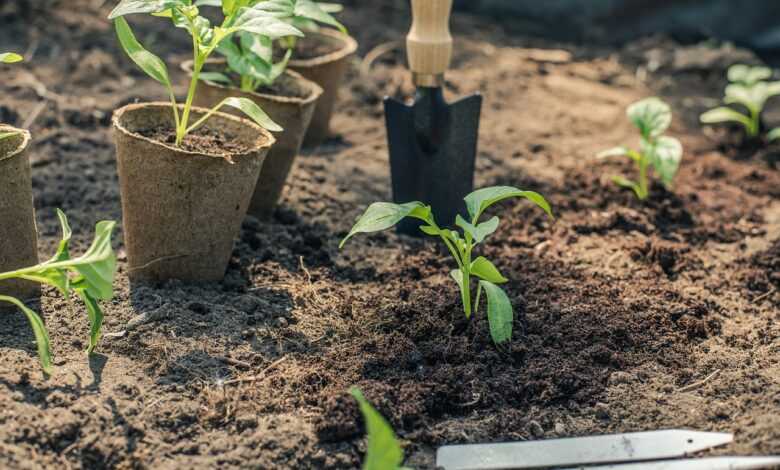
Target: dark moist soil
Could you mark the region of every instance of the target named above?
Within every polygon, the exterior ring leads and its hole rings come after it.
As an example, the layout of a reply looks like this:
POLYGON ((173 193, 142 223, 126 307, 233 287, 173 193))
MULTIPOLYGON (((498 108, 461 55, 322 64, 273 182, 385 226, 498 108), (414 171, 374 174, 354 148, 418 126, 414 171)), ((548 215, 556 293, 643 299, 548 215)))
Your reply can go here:
MULTIPOLYGON (((203 127, 198 128, 186 135, 179 147, 185 151, 208 155, 232 155, 241 154, 249 152, 251 148, 232 136, 228 135, 223 132, 204 125, 203 127)), ((137 131, 138 134, 142 136, 164 144, 175 145, 176 139, 176 130, 172 128, 157 128, 137 131)))
MULTIPOLYGON (((727 65, 756 59, 750 52, 729 47, 683 46, 662 38, 649 38, 615 49, 556 43, 525 37, 488 20, 456 14, 452 25, 458 40, 446 92, 450 100, 479 90, 485 96, 476 186, 508 184, 544 193, 558 216, 554 223, 525 201, 506 202, 491 213, 501 214, 502 225, 480 250, 512 281, 505 285, 516 312, 513 341, 500 350, 491 344, 484 312, 465 322, 456 289, 446 273, 454 266, 432 243, 387 232, 355 238, 340 252, 338 242, 369 203, 390 198, 382 96, 409 97, 413 89, 401 50, 378 57, 365 78, 352 68, 332 125, 340 135, 300 158, 272 222, 244 221, 224 283, 129 284, 121 229, 115 240, 120 265, 114 301, 104 303, 106 336, 91 359, 83 354, 89 323, 82 307, 47 288, 39 304, 52 337, 56 374, 46 381, 41 375, 29 326, 22 314, 0 315, 0 468, 357 468, 365 448, 363 424, 347 389, 357 384, 390 421, 403 441, 408 465, 432 469, 436 447, 445 444, 503 441, 673 428, 735 432, 735 442, 715 454, 780 454, 780 287, 777 280, 780 239, 780 176, 759 153, 739 160, 723 153, 714 129, 699 127, 698 114, 720 102, 727 65), (646 204, 609 183, 612 174, 634 175, 627 161, 599 162, 592 157, 603 148, 639 142, 625 115, 626 105, 654 93, 671 102, 676 114, 670 134, 682 139, 686 152, 673 194, 655 185, 646 204)), ((112 5, 83 0, 22 24, 13 4, 0 7, 0 42, 6 49, 28 51, 28 64, 0 68, 0 120, 17 126, 32 118, 32 165, 42 259, 55 251, 59 236, 55 208, 66 210, 74 228, 74 254, 88 247, 96 220, 122 218, 109 116, 124 103, 165 99, 164 90, 137 70, 118 48, 106 16, 112 5)), ((408 2, 348 2, 342 19, 362 43, 361 56, 377 45, 402 38, 408 28, 408 2), (365 27, 365 18, 382 18, 382 27, 365 27)), ((168 63, 181 63, 189 49, 186 35, 158 18, 133 18, 133 26, 168 63)), ((770 108, 768 125, 780 123, 770 108)))
POLYGON ((338 51, 343 45, 335 40, 324 42, 315 37, 304 37, 297 40, 293 51, 292 60, 308 60, 324 56, 338 51))

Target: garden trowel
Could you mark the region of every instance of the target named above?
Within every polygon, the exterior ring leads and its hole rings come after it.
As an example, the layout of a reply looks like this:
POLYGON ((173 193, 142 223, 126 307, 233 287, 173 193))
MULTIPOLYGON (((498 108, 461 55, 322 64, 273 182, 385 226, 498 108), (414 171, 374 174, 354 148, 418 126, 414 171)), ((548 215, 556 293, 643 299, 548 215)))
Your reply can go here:
MULTIPOLYGON (((397 203, 420 201, 432 206, 436 221, 441 227, 453 224, 456 214, 464 212, 463 197, 473 190, 473 184, 482 98, 478 93, 448 105, 443 96, 444 75, 450 64, 452 53, 452 38, 448 29, 453 0, 411 0, 413 16, 412 28, 407 37, 407 55, 414 83, 417 89, 413 104, 408 105, 391 98, 385 98, 386 123, 388 134, 393 199, 397 203)), ((418 234, 417 225, 413 219, 406 219, 398 226, 401 233, 418 234)))

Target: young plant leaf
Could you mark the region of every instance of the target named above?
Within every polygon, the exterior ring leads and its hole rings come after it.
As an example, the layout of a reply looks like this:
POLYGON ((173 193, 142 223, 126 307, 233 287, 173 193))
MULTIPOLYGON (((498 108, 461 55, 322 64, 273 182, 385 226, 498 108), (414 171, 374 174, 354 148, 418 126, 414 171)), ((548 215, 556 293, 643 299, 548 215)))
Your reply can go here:
POLYGON ((295 4, 295 8, 294 12, 295 16, 300 17, 338 28, 342 33, 346 33, 346 28, 331 15, 320 7, 321 5, 311 0, 297 0, 295 4))
POLYGON ((160 58, 145 49, 136 39, 127 21, 124 18, 120 17, 115 20, 115 28, 120 42, 127 55, 148 75, 155 80, 164 85, 170 90, 172 89, 171 84, 166 65, 160 58))
POLYGON ((51 375, 52 371, 52 355, 50 347, 50 342, 48 334, 44 324, 40 316, 17 299, 9 296, 0 295, 0 301, 10 303, 16 306, 26 315, 31 326, 35 337, 40 363, 45 373, 51 375))
POLYGON ((660 136, 670 127, 672 119, 671 107, 657 97, 651 97, 633 104, 627 108, 627 114, 629 118, 640 131, 643 137, 648 140, 660 136))
POLYGON ((53 265, 54 266, 65 263, 77 271, 82 276, 74 281, 74 285, 78 284, 82 285, 89 295, 96 299, 107 300, 113 298, 113 282, 117 267, 115 254, 111 245, 111 236, 116 223, 112 221, 102 221, 97 224, 95 238, 87 251, 81 256, 70 261, 61 262, 53 265))
POLYGON ((476 243, 480 243, 488 236, 495 232, 498 227, 500 221, 498 217, 495 216, 490 219, 475 226, 464 219, 458 214, 456 217, 456 225, 462 228, 465 232, 470 234, 476 243))
POLYGON ((189 2, 185 3, 185 0, 122 0, 112 11, 109 15, 109 19, 113 20, 120 17, 131 14, 148 13, 158 13, 179 6, 187 6, 189 2))
POLYGON ((224 100, 222 105, 232 107, 240 110, 260 126, 270 131, 277 132, 283 131, 284 129, 275 122, 253 101, 246 98, 231 97, 224 100))
POLYGON ((20 62, 24 59, 21 55, 14 53, 0 53, 0 63, 5 63, 9 64, 12 63, 20 62))
POLYGON ((461 291, 463 291, 463 274, 461 270, 459 269, 453 269, 455 270, 450 271, 450 276, 456 283, 461 291))
POLYGON ((755 83, 769 79, 772 75, 772 71, 770 68, 761 66, 750 66, 742 64, 737 64, 730 67, 727 72, 728 81, 735 83, 740 83, 749 86, 754 85, 755 83))
POLYGON ((339 248, 343 247, 347 240, 358 233, 370 233, 385 230, 393 226, 406 217, 413 217, 431 223, 431 208, 417 201, 398 205, 386 202, 379 202, 371 204, 357 221, 349 233, 340 243, 339 248))
POLYGON ((716 124, 728 122, 735 122, 740 124, 748 130, 751 126, 751 122, 750 118, 728 107, 720 107, 707 111, 700 116, 700 121, 705 124, 716 124))
POLYGON ((382 415, 373 408, 358 388, 352 388, 349 393, 358 401, 366 426, 368 437, 367 451, 364 459, 363 470, 398 470, 402 464, 404 457, 402 449, 392 428, 382 415))
POLYGON ((89 355, 94 351, 100 339, 104 316, 96 300, 83 288, 75 288, 76 292, 79 297, 86 306, 90 324, 90 333, 88 346, 86 351, 89 355))
POLYGON ((636 183, 625 178, 621 176, 614 176, 610 179, 619 186, 633 190, 639 199, 643 199, 646 197, 642 193, 639 185, 636 183))
POLYGON ((509 299, 505 292, 498 286, 488 281, 480 280, 479 282, 482 286, 486 294, 488 305, 488 318, 491 337, 496 344, 501 344, 511 339, 514 316, 511 304, 509 299))
POLYGON ((508 282, 508 279, 504 277, 492 263, 484 257, 480 256, 473 261, 470 267, 470 272, 484 280, 488 281, 495 284, 499 284, 508 282))
POLYGON ((199 75, 200 80, 208 82, 218 83, 226 85, 232 85, 232 80, 226 75, 222 73, 216 72, 201 72, 200 77, 199 75))
POLYGON ((655 143, 650 156, 652 164, 655 170, 659 175, 663 183, 667 188, 671 187, 675 176, 679 168, 681 161, 683 152, 683 148, 679 140, 675 138, 667 136, 661 136, 655 143))
POLYGON ((776 140, 780 139, 780 128, 776 128, 767 133, 767 141, 769 142, 773 142, 776 140))
POLYGON ((476 223, 484 210, 496 203, 509 198, 516 197, 523 197, 528 199, 544 210, 550 217, 553 217, 549 203, 539 194, 535 192, 521 190, 517 188, 505 186, 499 186, 485 188, 472 192, 464 198, 469 214, 472 218, 472 223, 476 223))

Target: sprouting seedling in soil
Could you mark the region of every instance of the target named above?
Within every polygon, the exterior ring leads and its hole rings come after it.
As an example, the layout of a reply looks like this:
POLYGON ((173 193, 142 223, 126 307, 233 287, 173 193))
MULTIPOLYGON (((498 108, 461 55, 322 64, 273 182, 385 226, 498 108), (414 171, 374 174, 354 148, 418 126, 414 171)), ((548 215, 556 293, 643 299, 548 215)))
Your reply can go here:
POLYGON ((114 21, 118 37, 126 53, 144 72, 167 88, 171 102, 176 128, 176 145, 181 146, 185 136, 203 124, 216 112, 224 106, 237 108, 259 125, 271 131, 282 131, 281 127, 269 118, 267 114, 254 102, 245 98, 231 97, 227 98, 208 111, 202 118, 190 125, 190 114, 201 73, 206 61, 222 42, 231 38, 235 33, 246 32, 273 38, 303 35, 299 30, 274 16, 274 14, 256 6, 248 6, 249 0, 224 0, 217 2, 210 0, 195 2, 191 0, 122 0, 108 17, 114 21), (138 42, 124 16, 138 13, 149 13, 155 16, 169 18, 175 26, 186 30, 192 38, 193 52, 193 72, 184 106, 180 114, 166 66, 160 58, 148 51, 138 42), (221 5, 225 19, 220 26, 212 26, 209 20, 199 14, 199 5, 221 5))
MULTIPOLYGON (((277 62, 274 52, 274 38, 266 35, 243 31, 236 34, 238 40, 225 40, 218 45, 217 52, 225 57, 227 64, 227 73, 215 72, 203 72, 200 79, 230 85, 235 85, 231 75, 239 76, 239 88, 245 92, 251 92, 263 87, 271 86, 285 71, 294 50, 288 45, 299 36, 287 36, 279 40, 285 43, 286 52, 277 62)), ((308 0, 253 0, 248 6, 264 11, 278 19, 287 23, 298 29, 310 30, 317 27, 317 22, 334 26, 344 31, 344 27, 327 12, 329 6, 308 0)))
MULTIPOLYGON (((772 97, 780 94, 780 81, 768 82, 772 75, 772 70, 767 67, 754 67, 740 64, 729 67, 728 74, 729 85, 725 88, 724 105, 739 105, 743 107, 746 114, 728 106, 719 107, 706 112, 699 117, 703 124, 719 124, 733 122, 742 126, 748 139, 754 139, 760 136, 762 124, 761 117, 766 102, 772 97)), ((768 137, 769 141, 780 138, 780 130, 773 130, 768 137)))
POLYGON ((471 318, 473 312, 478 312, 481 294, 484 289, 487 297, 487 315, 492 339, 498 345, 511 339, 514 314, 510 300, 506 294, 498 285, 508 281, 489 260, 481 256, 472 259, 472 250, 498 228, 500 220, 495 216, 481 223, 480 218, 486 209, 494 204, 506 199, 516 197, 527 198, 541 208, 552 218, 552 214, 549 203, 538 193, 505 186, 499 186, 480 189, 471 193, 464 198, 470 221, 458 215, 454 224, 464 232, 462 236, 456 231, 440 227, 436 224, 430 207, 420 202, 411 202, 401 205, 385 202, 380 202, 370 205, 340 244, 340 249, 354 234, 376 232, 390 228, 406 217, 418 219, 427 224, 419 227, 422 232, 441 239, 457 263, 458 268, 449 273, 460 289, 463 308, 467 318, 471 318), (472 306, 471 283, 472 276, 477 278, 477 292, 472 306))
POLYGON ((634 161, 639 173, 637 182, 629 180, 621 176, 616 176, 611 179, 620 186, 632 189, 640 200, 646 199, 649 194, 649 178, 648 174, 651 167, 658 175, 665 187, 671 188, 675 176, 679 168, 683 152, 682 144, 675 138, 663 135, 671 124, 672 116, 670 107, 659 98, 653 97, 645 99, 633 104, 627 108, 627 115, 634 125, 639 129, 641 136, 640 150, 634 150, 627 147, 616 147, 600 153, 597 158, 627 157, 634 161))
MULTIPOLYGON (((68 251, 72 232, 65 214, 61 210, 57 211, 63 234, 55 255, 47 261, 38 265, 0 274, 0 280, 19 279, 50 285, 58 289, 63 296, 68 298, 75 293, 85 305, 91 326, 87 351, 91 354, 99 342, 103 320, 103 314, 98 303, 99 300, 110 300, 113 296, 113 283, 116 270, 116 258, 111 245, 112 232, 116 224, 112 221, 101 221, 96 226, 94 240, 86 252, 79 257, 73 259, 68 251)), ((39 358, 43 369, 49 375, 52 371, 52 357, 48 333, 40 316, 18 299, 5 295, 0 295, 0 302, 11 303, 20 309, 27 317, 32 327, 36 340, 39 358)))
MULTIPOLYGON (((0 63, 4 63, 9 64, 23 61, 23 56, 13 53, 0 53, 0 63)), ((0 140, 12 137, 12 136, 17 135, 17 132, 0 132, 0 140)))
POLYGON ((368 443, 363 465, 363 470, 404 470, 402 466, 404 455, 395 433, 390 425, 382 415, 371 405, 358 388, 354 387, 349 392, 358 402, 366 426, 368 443))

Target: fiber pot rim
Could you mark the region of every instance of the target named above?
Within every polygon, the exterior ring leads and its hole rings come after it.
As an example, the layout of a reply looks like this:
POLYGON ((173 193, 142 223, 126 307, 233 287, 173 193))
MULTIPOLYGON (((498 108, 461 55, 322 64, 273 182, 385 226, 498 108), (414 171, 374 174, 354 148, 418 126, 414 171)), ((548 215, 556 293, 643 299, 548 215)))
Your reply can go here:
POLYGON ((308 59, 291 59, 288 66, 295 67, 315 67, 323 64, 340 60, 356 52, 358 48, 358 42, 351 36, 331 28, 320 28, 319 31, 305 33, 308 35, 314 36, 318 35, 325 36, 342 41, 343 47, 331 53, 324 55, 308 59))
POLYGON ((15 149, 11 151, 4 155, 0 155, 0 161, 6 160, 18 155, 26 150, 31 140, 31 136, 30 132, 25 129, 16 128, 10 125, 4 124, 0 124, 0 132, 5 132, 9 131, 18 133, 23 136, 22 140, 15 149))
MULTIPOLYGON (((258 131, 258 138, 247 152, 237 153, 226 152, 222 153, 208 153, 191 151, 152 139, 135 132, 131 131, 124 126, 121 120, 124 115, 131 112, 146 108, 171 108, 171 102, 159 102, 134 103, 126 105, 114 111, 112 118, 113 127, 127 136, 169 149, 183 155, 216 158, 221 158, 231 161, 235 158, 249 157, 266 148, 270 148, 276 141, 272 134, 267 130, 247 119, 240 118, 223 112, 215 112, 210 119, 215 117, 236 122, 254 129, 258 131)), ((190 111, 199 114, 207 114, 209 109, 192 106, 190 111)), ((183 109, 184 105, 178 105, 178 108, 183 109)))
MULTIPOLYGON (((295 104, 304 106, 316 101, 325 91, 315 82, 304 77, 300 74, 290 69, 286 69, 283 74, 291 77, 305 85, 309 93, 305 98, 281 95, 263 93, 259 93, 255 91, 246 91, 234 86, 228 86, 209 80, 203 80, 204 82, 213 87, 226 90, 231 90, 272 101, 283 103, 295 104)), ((189 59, 181 64, 181 69, 190 76, 192 76, 192 70, 193 60, 189 59)), ((221 64, 227 64, 225 59, 214 58, 206 61, 206 65, 221 64)))

